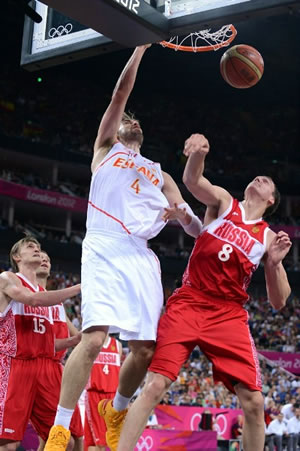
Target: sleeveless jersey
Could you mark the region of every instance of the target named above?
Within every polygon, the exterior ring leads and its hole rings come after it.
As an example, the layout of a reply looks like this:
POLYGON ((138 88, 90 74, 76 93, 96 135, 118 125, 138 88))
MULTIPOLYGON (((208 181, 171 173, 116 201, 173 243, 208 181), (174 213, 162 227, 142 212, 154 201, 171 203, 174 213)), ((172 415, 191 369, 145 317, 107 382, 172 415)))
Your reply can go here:
POLYGON ((94 173, 92 177, 89 196, 87 216, 87 232, 104 230, 108 231, 131 234, 147 240, 157 235, 166 224, 162 219, 164 208, 168 206, 168 201, 161 191, 164 183, 160 165, 127 148, 122 144, 118 142, 111 149, 94 173))
MULTIPOLYGON (((35 307, 23 304, 12 299, 5 311, 0 314, 0 352, 14 358, 25 359, 31 359, 39 357, 53 358, 55 353, 54 346, 54 342, 53 323, 51 311, 48 307, 41 306, 35 307)), ((16 273, 23 286, 33 292, 44 291, 40 286, 34 287, 30 281, 20 273, 16 273)))
MULTIPOLYGON (((62 303, 61 304, 49 307, 51 309, 53 321, 54 337, 60 339, 67 338, 70 336, 68 326, 66 320, 66 316, 64 307, 62 303)), ((55 352, 54 360, 58 361, 62 361, 65 356, 67 352, 67 349, 59 351, 55 352)))
POLYGON ((200 295, 205 299, 212 300, 232 300, 243 304, 250 298, 246 291, 250 282, 253 273, 257 268, 266 250, 266 238, 269 228, 267 223, 261 219, 246 222, 244 208, 238 200, 232 199, 230 206, 222 215, 204 228, 196 241, 185 272, 183 276, 183 286, 189 286, 201 291, 200 295))
POLYGON ((120 360, 120 353, 119 342, 115 338, 109 337, 108 344, 104 345, 101 351, 94 362, 88 383, 86 387, 87 391, 93 390, 104 393, 112 393, 116 391, 118 384, 120 368, 121 363, 120 360))

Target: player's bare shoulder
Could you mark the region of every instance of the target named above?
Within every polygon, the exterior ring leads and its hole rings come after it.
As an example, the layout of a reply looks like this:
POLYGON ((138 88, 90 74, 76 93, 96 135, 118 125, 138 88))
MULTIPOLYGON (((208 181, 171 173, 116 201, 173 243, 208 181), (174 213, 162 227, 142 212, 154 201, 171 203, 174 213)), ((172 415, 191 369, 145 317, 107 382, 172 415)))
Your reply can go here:
POLYGON ((6 308, 11 300, 11 299, 6 293, 8 287, 11 286, 20 286, 22 285, 19 279, 14 273, 7 271, 0 273, 0 312, 3 312, 6 308))

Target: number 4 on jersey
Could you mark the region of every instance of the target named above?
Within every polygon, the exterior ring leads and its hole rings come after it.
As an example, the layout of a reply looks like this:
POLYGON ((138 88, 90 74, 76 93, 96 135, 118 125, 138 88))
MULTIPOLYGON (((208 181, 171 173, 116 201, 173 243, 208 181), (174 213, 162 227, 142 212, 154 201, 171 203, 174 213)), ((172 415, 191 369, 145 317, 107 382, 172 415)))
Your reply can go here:
POLYGON ((104 364, 103 370, 104 374, 108 375, 109 373, 109 368, 107 364, 105 366, 104 364))
POLYGON ((139 178, 136 179, 134 179, 136 180, 132 183, 131 188, 135 190, 136 194, 139 194, 140 190, 139 179, 139 178))

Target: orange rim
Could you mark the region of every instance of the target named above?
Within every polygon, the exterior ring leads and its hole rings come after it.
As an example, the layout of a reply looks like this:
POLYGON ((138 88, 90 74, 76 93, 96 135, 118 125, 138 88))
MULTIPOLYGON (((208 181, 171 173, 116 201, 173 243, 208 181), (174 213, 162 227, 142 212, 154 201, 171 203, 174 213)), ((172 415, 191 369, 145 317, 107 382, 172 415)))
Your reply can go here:
POLYGON ((195 52, 193 53, 211 51, 220 49, 221 47, 225 47, 229 45, 235 38, 237 34, 237 30, 232 23, 229 27, 230 31, 231 29, 232 34, 229 38, 221 43, 209 45, 201 46, 188 46, 177 44, 167 41, 161 41, 160 43, 163 47, 167 47, 172 49, 174 50, 178 50, 188 52, 195 52))

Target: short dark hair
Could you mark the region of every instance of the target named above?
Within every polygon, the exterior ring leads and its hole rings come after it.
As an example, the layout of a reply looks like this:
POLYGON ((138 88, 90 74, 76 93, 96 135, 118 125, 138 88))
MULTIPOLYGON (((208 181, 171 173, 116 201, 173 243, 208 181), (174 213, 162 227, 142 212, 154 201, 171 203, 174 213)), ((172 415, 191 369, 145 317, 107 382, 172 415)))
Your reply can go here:
POLYGON ((40 243, 38 242, 36 238, 30 235, 27 235, 12 246, 10 253, 10 262, 13 272, 18 272, 19 270, 18 266, 14 258, 15 256, 19 254, 20 248, 25 244, 29 242, 32 242, 36 244, 40 247, 40 243))
POLYGON ((264 218, 272 215, 277 209, 280 203, 281 196, 279 191, 276 185, 271 177, 268 177, 273 181, 274 185, 274 190, 272 194, 274 198, 274 203, 268 207, 266 209, 263 215, 264 218))

